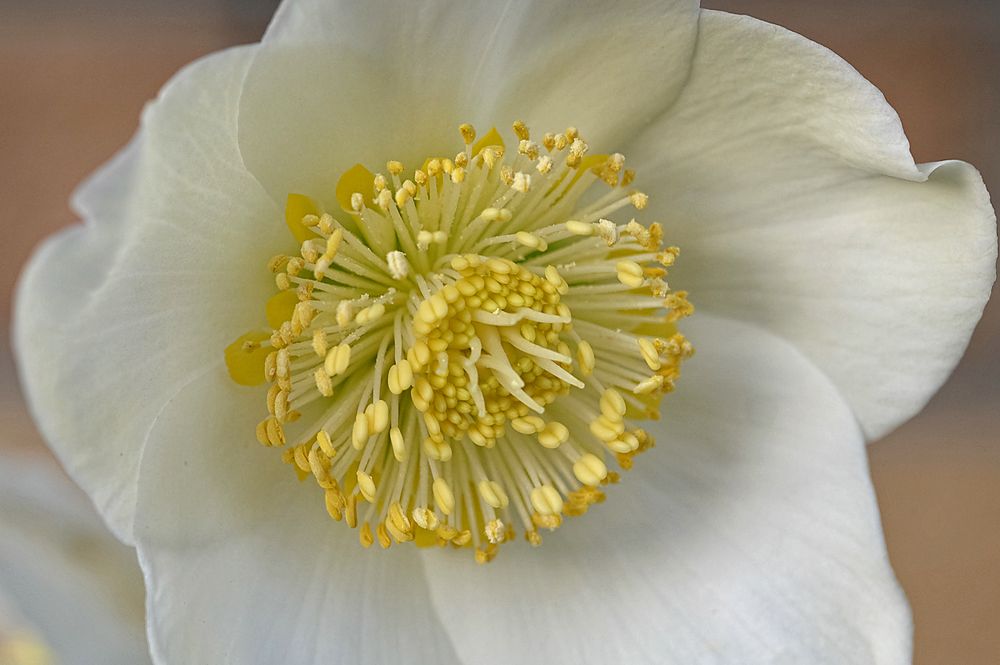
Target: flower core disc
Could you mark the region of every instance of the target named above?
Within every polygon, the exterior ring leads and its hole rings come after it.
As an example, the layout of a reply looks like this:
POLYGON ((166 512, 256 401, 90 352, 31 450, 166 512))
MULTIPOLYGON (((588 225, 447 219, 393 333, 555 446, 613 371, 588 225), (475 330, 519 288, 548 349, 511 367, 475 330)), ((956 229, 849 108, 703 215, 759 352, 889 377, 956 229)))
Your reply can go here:
POLYGON ((401 162, 389 161, 384 176, 357 165, 341 177, 334 201, 319 201, 299 193, 289 194, 285 220, 299 244, 295 253, 277 255, 268 263, 279 291, 266 306, 271 330, 247 333, 225 350, 232 378, 242 384, 268 383, 267 415, 255 429, 261 444, 283 449, 282 459, 321 487, 329 516, 358 529, 362 546, 401 544, 472 546, 477 561, 488 562, 520 530, 532 545, 541 544, 540 529, 553 529, 606 498, 601 488, 621 478, 608 464, 630 469, 635 455, 654 445, 651 437, 633 422, 658 417, 659 396, 673 389, 681 363, 694 351, 675 323, 693 311, 684 291, 672 291, 665 279, 680 250, 663 246, 661 226, 612 220, 626 209, 644 210, 648 197, 629 188, 634 177, 621 154, 591 155, 575 127, 533 142, 525 124, 517 122, 517 151, 508 151, 496 129, 478 140, 470 124, 459 127, 466 148, 452 158, 432 157, 408 174, 401 162))

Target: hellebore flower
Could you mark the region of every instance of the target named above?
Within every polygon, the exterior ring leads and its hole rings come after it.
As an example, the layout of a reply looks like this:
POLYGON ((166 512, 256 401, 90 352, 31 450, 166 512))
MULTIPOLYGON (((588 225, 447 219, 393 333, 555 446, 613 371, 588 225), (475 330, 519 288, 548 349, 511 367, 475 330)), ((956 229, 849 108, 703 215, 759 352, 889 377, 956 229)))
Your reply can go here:
POLYGON ((960 358, 994 280, 995 217, 978 172, 962 162, 915 165, 897 117, 879 92, 833 53, 781 28, 682 1, 613 3, 297 2, 283 4, 260 44, 211 55, 180 72, 149 107, 133 142, 79 190, 74 205, 86 222, 42 246, 24 275, 18 299, 16 339, 26 391, 44 434, 118 536, 137 547, 147 581, 149 634, 154 661, 166 663, 580 663, 900 663, 910 659, 909 609, 889 568, 865 461, 864 441, 883 435, 922 407, 960 358))

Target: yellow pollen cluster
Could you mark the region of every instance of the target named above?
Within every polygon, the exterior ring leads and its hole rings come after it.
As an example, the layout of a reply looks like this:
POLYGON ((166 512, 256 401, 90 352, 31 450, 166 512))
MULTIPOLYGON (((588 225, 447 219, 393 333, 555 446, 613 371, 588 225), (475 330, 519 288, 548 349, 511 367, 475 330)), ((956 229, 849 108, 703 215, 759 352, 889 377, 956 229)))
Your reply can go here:
POLYGON ((509 151, 495 129, 479 139, 471 124, 459 127, 465 149, 452 157, 431 157, 408 175, 402 162, 388 161, 384 173, 374 174, 358 164, 343 175, 332 198, 289 195, 285 221, 299 244, 295 253, 276 255, 269 263, 278 292, 266 305, 271 330, 247 333, 225 350, 232 378, 243 384, 269 383, 266 416, 256 427, 258 441, 283 450, 282 459, 323 490, 328 515, 357 529, 362 546, 404 543, 474 548, 476 561, 486 562, 520 530, 531 545, 541 544, 540 530, 558 528, 565 517, 581 515, 606 498, 602 487, 621 478, 609 465, 630 470, 635 456, 653 447, 653 438, 633 421, 656 418, 659 397, 673 389, 682 362, 694 351, 675 323, 694 311, 684 291, 673 291, 665 279, 680 250, 663 246, 662 227, 612 219, 622 208, 646 209, 648 197, 629 188, 634 179, 621 154, 593 155, 575 127, 533 141, 526 125, 514 122, 517 150, 509 151), (607 190, 582 202, 584 194, 596 186, 607 190))
POLYGON ((582 388, 584 384, 570 374, 572 360, 570 347, 559 337, 570 328, 570 311, 558 298, 567 286, 554 269, 542 277, 505 258, 482 259, 479 255, 471 254, 452 258, 449 265, 459 278, 419 304, 413 324, 416 343, 407 351, 408 366, 418 375, 411 399, 423 416, 431 441, 424 448, 435 451, 449 448, 448 442, 465 435, 476 445, 490 448, 503 436, 505 422, 540 412, 573 385, 582 388))

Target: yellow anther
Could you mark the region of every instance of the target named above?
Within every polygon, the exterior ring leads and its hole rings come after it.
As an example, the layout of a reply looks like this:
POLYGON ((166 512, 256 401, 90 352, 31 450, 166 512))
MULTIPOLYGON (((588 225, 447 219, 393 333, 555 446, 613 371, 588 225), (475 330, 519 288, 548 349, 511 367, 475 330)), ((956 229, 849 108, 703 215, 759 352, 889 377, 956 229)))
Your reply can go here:
POLYGON ((284 271, 290 257, 283 254, 279 254, 272 257, 267 264, 267 269, 271 272, 276 274, 284 271))
POLYGON ((557 448, 569 438, 569 429, 563 424, 557 421, 550 421, 542 431, 538 433, 538 440, 541 445, 546 448, 553 449, 557 448))
POLYGON ((320 367, 315 370, 314 375, 314 381, 318 391, 325 397, 330 397, 334 394, 334 390, 332 382, 324 367, 320 367))
POLYGON ((415 507, 411 512, 411 516, 417 525, 424 529, 432 531, 436 530, 440 525, 437 517, 434 512, 425 507, 415 507))
POLYGON ((597 486, 607 475, 608 471, 606 465, 595 455, 588 453, 580 457, 573 465, 573 472, 575 476, 583 485, 592 486, 597 486))
POLYGON ((659 357, 659 353, 652 342, 645 338, 638 338, 638 344, 641 354, 649 369, 656 371, 660 369, 662 365, 659 357))
POLYGON ((399 395, 411 387, 413 382, 413 373, 409 361, 401 358, 400 362, 389 368, 387 375, 387 385, 392 394, 399 395))
POLYGON ((531 186, 531 177, 528 173, 518 172, 513 175, 513 180, 510 185, 512 189, 520 193, 527 193, 531 186))
POLYGON ((559 273, 555 266, 549 265, 545 268, 544 272, 546 280, 555 287, 560 294, 564 293, 568 291, 568 286, 566 282, 559 273))
POLYGON ((502 488, 497 482, 484 479, 477 484, 477 488, 483 500, 489 505, 495 509, 503 508, 509 506, 509 498, 502 488))
POLYGON ((386 167, 390 174, 395 175, 399 175, 403 172, 404 168, 403 164, 398 161, 392 160, 387 162, 386 167))
POLYGON ((285 445, 286 441, 283 429, 277 419, 273 417, 267 419, 266 432, 269 443, 273 446, 279 447, 285 445))
POLYGON ((390 208, 394 201, 392 193, 389 189, 384 189, 379 191, 375 199, 377 205, 381 210, 386 211, 390 208))
POLYGON ((256 438, 260 444, 267 446, 271 445, 268 438, 267 429, 268 420, 261 420, 256 426, 255 431, 256 438))
POLYGON ((522 121, 518 120, 513 123, 513 130, 515 134, 519 140, 527 140, 530 138, 530 134, 529 129, 526 124, 522 121))
POLYGON ((519 142, 518 152, 532 160, 538 159, 539 155, 539 146, 532 141, 524 139, 519 142))
POLYGON ((329 461, 317 447, 310 450, 307 457, 309 465, 310 471, 316 479, 322 483, 328 478, 328 473, 329 461))
POLYGON ((535 434, 542 431, 546 425, 545 421, 540 417, 535 415, 531 415, 514 419, 511 423, 512 427, 520 433, 528 435, 535 434))
POLYGON ((566 230, 574 235, 581 236, 591 236, 595 234, 596 228, 594 224, 575 220, 570 220, 565 223, 566 230))
POLYGON ((619 261, 616 265, 617 278, 622 284, 631 288, 641 287, 645 280, 645 278, 642 267, 637 263, 633 261, 619 261))
POLYGON ((624 431, 624 426, 620 420, 612 420, 603 415, 591 422, 589 427, 592 434, 603 442, 609 442, 614 440, 620 436, 624 431))
POLYGON ((342 300, 337 305, 335 315, 335 319, 339 327, 346 327, 353 319, 353 307, 350 301, 342 300))
POLYGON ((410 267, 405 254, 397 250, 387 253, 386 260, 390 275, 394 279, 399 280, 403 280, 409 275, 410 267))
POLYGON ((374 542, 374 538, 369 523, 365 522, 359 531, 359 543, 365 548, 369 548, 374 542))
POLYGON ((372 434, 380 434, 388 428, 390 412, 388 403, 384 400, 380 400, 374 403, 372 410, 372 434))
POLYGON ((305 261, 310 262, 316 262, 321 255, 312 239, 303 242, 300 249, 300 254, 305 261))
POLYGON ((328 350, 324 362, 324 369, 329 376, 336 376, 345 372, 349 366, 351 357, 351 347, 347 344, 340 344, 328 350))
POLYGON ((326 333, 322 329, 317 329, 314 333, 312 339, 312 347, 317 356, 324 357, 324 359, 328 349, 326 333))
POLYGON ((436 439, 432 437, 426 437, 422 443, 422 448, 426 456, 435 461, 446 462, 450 460, 453 453, 451 445, 446 441, 442 439, 436 439))
POLYGON ((495 519, 488 522, 485 526, 484 533, 491 544, 498 544, 503 542, 505 538, 505 526, 502 521, 498 519, 495 519))
POLYGON ((376 530, 376 536, 380 546, 384 549, 388 549, 392 543, 390 536, 388 527, 386 523, 378 523, 376 530))
POLYGON ((332 519, 339 521, 343 519, 344 500, 342 495, 338 489, 326 489, 324 496, 325 500, 325 505, 328 513, 332 519))
POLYGON ((284 422, 288 411, 288 401, 289 393, 284 390, 280 390, 276 393, 273 405, 273 412, 276 419, 280 422, 284 422))
POLYGON ((562 512, 563 506, 563 501, 562 497, 556 489, 550 485, 542 485, 531 490, 530 497, 530 502, 537 512, 543 516, 558 515, 562 512))
POLYGON ((541 238, 531 233, 520 231, 515 235, 517 242, 524 246, 534 249, 541 249, 545 243, 541 238))
POLYGON ((369 429, 369 422, 365 413, 358 413, 355 418, 351 437, 352 447, 356 450, 361 450, 366 444, 370 434, 369 429))
POLYGON ((355 323, 359 325, 366 325, 380 318, 385 314, 386 310, 385 305, 381 303, 376 303, 359 311, 354 318, 355 323))
POLYGON ((293 448, 293 460, 298 469, 304 472, 310 472, 310 467, 308 457, 305 446, 300 445, 293 448))
POLYGON ((285 269, 287 274, 291 277, 297 276, 305 267, 302 259, 295 257, 291 257, 288 261, 285 269))
POLYGON ((350 528, 355 528, 357 525, 357 506, 358 494, 351 494, 347 499, 345 503, 344 516, 346 522, 350 528))
POLYGON ((446 515, 451 515, 455 506, 455 499, 451 487, 444 478, 436 478, 432 484, 432 491, 435 503, 439 510, 446 515))
POLYGON ((600 407, 603 415, 609 419, 614 421, 616 420, 620 421, 624 416, 626 412, 626 403, 620 393, 612 388, 604 391, 600 400, 600 407))
POLYGON ((403 208, 407 202, 412 198, 412 194, 407 190, 402 187, 396 191, 394 197, 394 201, 397 207, 403 208))
POLYGON ((617 225, 613 221, 605 219, 600 219, 596 224, 596 229, 599 236, 605 241, 608 246, 614 245, 619 240, 619 233, 617 225))
POLYGON ((463 123, 459 128, 463 141, 467 145, 474 143, 476 136, 476 132, 473 126, 468 123, 463 123))
POLYGON ((595 355, 591 344, 585 340, 579 343, 577 347, 577 358, 582 376, 589 376, 593 372, 596 362, 595 355))
POLYGON ((641 210, 645 208, 648 204, 648 197, 646 194, 639 192, 634 192, 628 196, 631 203, 636 209, 641 210))
POLYGON ((330 236, 327 240, 324 255, 330 258, 335 257, 343 241, 343 229, 337 228, 330 236))
POLYGON ((407 452, 404 438, 401 431, 397 426, 390 429, 389 437, 394 457, 399 463, 405 461, 407 452))
POLYGON ((662 375, 654 375, 639 383, 634 387, 633 392, 638 395, 649 394, 661 388, 664 383, 664 379, 662 375))
POLYGON ((376 491, 376 486, 370 474, 360 471, 356 473, 358 488, 363 498, 370 503, 374 503, 376 491))
POLYGON ((316 435, 317 443, 320 449, 326 456, 330 458, 334 457, 336 452, 329 435, 325 430, 319 430, 316 435))

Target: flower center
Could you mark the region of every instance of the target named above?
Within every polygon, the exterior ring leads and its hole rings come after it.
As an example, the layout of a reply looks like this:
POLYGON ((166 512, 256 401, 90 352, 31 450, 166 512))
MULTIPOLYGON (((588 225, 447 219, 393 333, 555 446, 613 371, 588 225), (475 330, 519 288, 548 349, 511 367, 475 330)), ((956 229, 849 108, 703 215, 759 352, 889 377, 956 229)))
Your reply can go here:
POLYGON ((627 471, 635 455, 653 446, 651 436, 630 422, 655 417, 659 396, 672 389, 682 361, 694 352, 674 323, 693 311, 684 292, 672 292, 664 279, 679 250, 663 247, 661 226, 609 220, 624 207, 645 208, 646 195, 628 189, 633 177, 620 154, 593 156, 574 128, 533 143, 523 123, 514 123, 519 149, 510 157, 495 129, 477 142, 472 126, 460 127, 466 148, 454 158, 430 158, 407 179, 401 162, 387 163, 388 177, 355 166, 338 183, 336 216, 302 195, 290 195, 285 219, 301 243, 297 255, 277 255, 270 263, 279 292, 267 305, 273 332, 246 334, 226 350, 227 364, 240 383, 270 382, 267 417, 257 427, 258 441, 284 449, 283 459, 322 487, 329 516, 359 529, 361 545, 403 543, 473 546, 478 561, 485 562, 521 528, 529 543, 540 544, 539 529, 552 529, 605 498, 601 487, 620 478, 607 468, 611 458, 627 471), (608 190, 582 204, 584 194, 603 183, 608 190))

